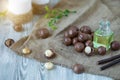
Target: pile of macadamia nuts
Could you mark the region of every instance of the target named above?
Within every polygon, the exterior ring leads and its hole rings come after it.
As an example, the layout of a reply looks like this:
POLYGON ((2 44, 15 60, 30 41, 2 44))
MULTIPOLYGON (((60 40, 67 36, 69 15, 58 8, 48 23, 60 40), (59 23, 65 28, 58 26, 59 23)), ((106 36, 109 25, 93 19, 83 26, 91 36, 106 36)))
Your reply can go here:
MULTIPOLYGON (((70 26, 70 28, 66 31, 64 33, 64 38, 63 43, 67 46, 72 46, 73 45, 75 50, 79 53, 80 53, 84 52, 87 56, 91 56, 97 54, 101 55, 105 55, 106 53, 107 52, 105 47, 101 46, 96 49, 97 48, 94 48, 93 40, 94 34, 94 33, 89 26, 83 26, 80 28, 79 28, 75 26, 70 26)), ((120 49, 120 43, 117 41, 113 41, 111 44, 111 50, 114 50, 115 51, 120 49)))

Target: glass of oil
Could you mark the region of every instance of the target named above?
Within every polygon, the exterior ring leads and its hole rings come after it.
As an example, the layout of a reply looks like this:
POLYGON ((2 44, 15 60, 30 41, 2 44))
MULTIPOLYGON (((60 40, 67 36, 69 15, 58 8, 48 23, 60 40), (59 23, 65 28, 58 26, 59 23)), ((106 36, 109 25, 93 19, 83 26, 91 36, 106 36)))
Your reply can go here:
POLYGON ((102 20, 101 20, 99 24, 99 28, 94 32, 94 36, 93 43, 95 48, 97 48, 101 46, 105 47, 107 51, 110 47, 110 45, 113 40, 114 33, 113 32, 110 27, 110 21, 109 21, 105 19, 104 19, 102 20))

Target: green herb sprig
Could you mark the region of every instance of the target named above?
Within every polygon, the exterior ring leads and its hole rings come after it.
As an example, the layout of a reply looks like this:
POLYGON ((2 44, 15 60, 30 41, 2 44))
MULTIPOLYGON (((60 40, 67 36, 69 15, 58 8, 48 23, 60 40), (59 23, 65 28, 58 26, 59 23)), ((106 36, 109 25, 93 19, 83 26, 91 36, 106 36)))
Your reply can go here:
POLYGON ((76 13, 76 11, 71 11, 67 9, 63 10, 65 11, 58 9, 54 9, 52 10, 48 8, 50 7, 46 6, 45 9, 47 12, 45 16, 45 18, 51 18, 49 22, 48 21, 48 25, 52 30, 56 30, 57 28, 56 24, 58 20, 65 16, 67 17, 70 13, 76 13))

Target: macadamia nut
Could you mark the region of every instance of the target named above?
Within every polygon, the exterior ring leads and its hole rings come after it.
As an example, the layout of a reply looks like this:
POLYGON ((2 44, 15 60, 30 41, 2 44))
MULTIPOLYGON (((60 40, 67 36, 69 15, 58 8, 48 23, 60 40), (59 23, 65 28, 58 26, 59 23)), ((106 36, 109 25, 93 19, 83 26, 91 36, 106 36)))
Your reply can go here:
POLYGON ((23 54, 30 54, 31 52, 32 51, 28 48, 24 48, 22 51, 23 54))
POLYGON ((53 56, 54 54, 52 50, 46 50, 44 54, 45 54, 45 56, 49 58, 53 56))
POLYGON ((46 62, 44 66, 47 70, 49 70, 53 69, 54 65, 54 64, 50 62, 46 62))
POLYGON ((85 53, 90 54, 92 50, 91 47, 87 46, 85 49, 85 53))

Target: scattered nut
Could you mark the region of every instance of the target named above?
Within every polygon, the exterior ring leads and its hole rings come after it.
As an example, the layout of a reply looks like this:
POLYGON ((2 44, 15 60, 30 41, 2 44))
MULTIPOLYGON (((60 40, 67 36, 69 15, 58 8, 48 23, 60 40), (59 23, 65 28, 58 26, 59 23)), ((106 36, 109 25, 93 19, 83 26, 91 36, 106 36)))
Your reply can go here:
POLYGON ((75 38, 73 38, 73 42, 72 42, 74 46, 77 42, 79 42, 77 37, 75 38))
POLYGON ((23 29, 22 25, 18 24, 20 25, 15 25, 14 28, 15 31, 19 32, 23 31, 23 29))
POLYGON ((73 38, 77 36, 78 34, 78 28, 75 26, 71 27, 68 31, 68 34, 70 38, 73 38))
POLYGON ((93 42, 90 40, 88 40, 85 44, 85 46, 88 46, 93 47, 93 42))
POLYGON ((93 38, 92 35, 88 34, 87 33, 87 38, 88 36, 87 40, 91 40, 92 42, 93 38))
POLYGON ((14 40, 12 39, 8 39, 5 41, 5 45, 8 47, 12 46, 13 43, 14 45, 14 40))
POLYGON ((49 30, 46 28, 42 28, 36 31, 36 35, 39 39, 40 38, 44 39, 49 37, 50 35, 49 30))
POLYGON ((89 46, 87 46, 84 51, 87 56, 91 56, 95 53, 95 49, 89 46))
POLYGON ((102 46, 101 45, 98 49, 98 54, 101 55, 105 55, 106 53, 106 48, 102 46))
POLYGON ((32 51, 28 48, 24 48, 22 51, 23 54, 30 54, 31 52, 32 51))
POLYGON ((73 69, 73 71, 77 74, 83 73, 84 72, 84 68, 83 65, 79 64, 75 64, 72 69, 73 69))
POLYGON ((64 33, 64 37, 69 37, 68 31, 67 31, 64 33))
POLYGON ((111 48, 114 52, 115 51, 120 49, 120 42, 117 41, 113 41, 111 44, 111 48))
POLYGON ((46 58, 51 59, 49 58, 54 58, 55 56, 55 54, 52 50, 48 49, 50 50, 46 50, 44 54, 46 58))
POLYGON ((91 34, 91 32, 92 32, 90 27, 88 26, 82 26, 80 29, 80 31, 87 34, 91 34))
POLYGON ((79 42, 75 44, 74 47, 77 52, 82 52, 83 51, 85 47, 83 43, 79 42))
POLYGON ((64 39, 64 43, 67 47, 68 46, 72 44, 72 42, 71 38, 67 38, 69 37, 65 38, 64 39))
POLYGON ((48 63, 45 63, 44 67, 48 70, 49 70, 53 69, 54 65, 54 64, 50 62, 46 62, 48 63))
POLYGON ((87 46, 84 51, 85 51, 86 54, 90 54, 92 51, 91 47, 87 46))
POLYGON ((81 42, 86 42, 84 41, 88 40, 88 38, 87 34, 83 33, 80 33, 78 36, 78 40, 81 42))

